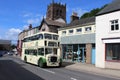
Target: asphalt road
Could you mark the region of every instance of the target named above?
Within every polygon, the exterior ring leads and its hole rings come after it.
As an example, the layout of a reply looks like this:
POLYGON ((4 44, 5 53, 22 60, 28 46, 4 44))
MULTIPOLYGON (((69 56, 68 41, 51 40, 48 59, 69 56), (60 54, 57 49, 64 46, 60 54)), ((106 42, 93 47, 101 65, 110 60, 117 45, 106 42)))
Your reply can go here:
POLYGON ((89 73, 77 71, 66 69, 65 67, 57 68, 40 68, 37 66, 31 64, 27 64, 20 60, 20 59, 13 57, 4 57, 0 59, 0 80, 119 80, 119 79, 104 77, 106 76, 95 75, 91 73, 91 74, 89 73))

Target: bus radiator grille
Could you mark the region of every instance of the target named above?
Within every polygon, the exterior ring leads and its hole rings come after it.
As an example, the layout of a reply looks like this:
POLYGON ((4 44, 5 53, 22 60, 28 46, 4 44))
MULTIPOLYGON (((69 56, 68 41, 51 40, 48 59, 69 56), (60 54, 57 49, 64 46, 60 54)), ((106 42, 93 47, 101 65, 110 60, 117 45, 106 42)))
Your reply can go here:
POLYGON ((57 62, 57 57, 53 56, 51 58, 51 62, 57 62))

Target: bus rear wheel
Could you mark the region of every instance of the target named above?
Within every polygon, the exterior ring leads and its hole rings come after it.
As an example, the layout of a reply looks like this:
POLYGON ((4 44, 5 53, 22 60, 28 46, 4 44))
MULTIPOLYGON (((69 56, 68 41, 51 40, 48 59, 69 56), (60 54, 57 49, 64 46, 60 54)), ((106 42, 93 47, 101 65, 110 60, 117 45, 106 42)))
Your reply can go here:
POLYGON ((27 57, 25 55, 24 60, 24 62, 27 63, 27 57))

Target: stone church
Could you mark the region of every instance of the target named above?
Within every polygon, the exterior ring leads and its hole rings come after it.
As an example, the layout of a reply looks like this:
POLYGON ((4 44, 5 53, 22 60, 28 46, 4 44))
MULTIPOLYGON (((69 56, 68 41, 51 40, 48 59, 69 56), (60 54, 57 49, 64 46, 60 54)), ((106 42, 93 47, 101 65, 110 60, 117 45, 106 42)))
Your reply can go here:
POLYGON ((49 5, 48 5, 46 14, 46 18, 43 18, 41 23, 39 27, 39 30, 42 31, 53 32, 57 33, 58 32, 58 28, 60 28, 66 25, 66 4, 56 3, 54 1, 49 5))

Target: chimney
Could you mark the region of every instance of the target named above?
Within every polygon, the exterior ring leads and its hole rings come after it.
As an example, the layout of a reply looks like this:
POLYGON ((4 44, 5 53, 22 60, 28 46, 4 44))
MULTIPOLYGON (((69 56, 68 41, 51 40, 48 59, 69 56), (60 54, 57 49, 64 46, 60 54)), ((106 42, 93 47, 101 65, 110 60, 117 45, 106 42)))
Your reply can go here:
POLYGON ((29 27, 29 29, 32 29, 32 24, 30 24, 29 27))
POLYGON ((71 16, 71 22, 75 20, 79 20, 78 14, 75 12, 73 12, 71 16))

